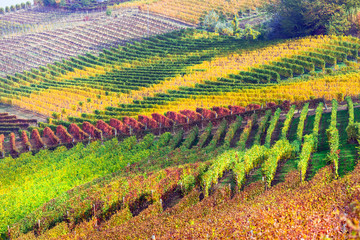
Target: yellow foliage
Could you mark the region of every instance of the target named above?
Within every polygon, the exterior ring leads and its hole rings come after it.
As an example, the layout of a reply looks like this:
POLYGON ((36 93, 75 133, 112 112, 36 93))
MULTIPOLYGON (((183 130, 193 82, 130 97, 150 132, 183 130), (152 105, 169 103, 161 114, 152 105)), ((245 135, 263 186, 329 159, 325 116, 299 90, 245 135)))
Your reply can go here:
POLYGON ((148 116, 155 112, 162 114, 168 111, 179 111, 184 109, 195 110, 199 107, 204 108, 211 108, 214 106, 226 106, 230 105, 247 106, 248 104, 255 103, 261 104, 267 102, 272 102, 278 100, 302 101, 311 99, 309 97, 322 98, 326 100, 332 100, 340 93, 347 95, 355 96, 359 94, 360 90, 360 73, 357 72, 339 76, 327 76, 320 78, 315 78, 308 81, 278 85, 256 89, 243 89, 236 92, 232 92, 221 95, 202 96, 195 99, 179 100, 166 105, 139 113, 148 116))

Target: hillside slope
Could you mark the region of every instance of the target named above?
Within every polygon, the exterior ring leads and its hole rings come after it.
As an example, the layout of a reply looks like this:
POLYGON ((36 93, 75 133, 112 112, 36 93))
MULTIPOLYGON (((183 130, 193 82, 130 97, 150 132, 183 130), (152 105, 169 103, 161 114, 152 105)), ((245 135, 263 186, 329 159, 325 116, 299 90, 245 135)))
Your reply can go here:
MULTIPOLYGON (((199 131, 195 128, 186 134, 181 131, 172 136, 168 132, 157 139, 150 134, 138 143, 133 136, 118 144, 115 139, 104 144, 96 141, 85 147, 81 144, 70 150, 60 148, 54 152, 43 151, 34 156, 25 153, 15 160, 8 158, 1 164, 3 201, 2 206, 8 209, 2 223, 4 237, 7 224, 13 224, 9 231, 10 236, 29 240, 35 236, 45 239, 64 235, 63 240, 84 237, 99 239, 106 237, 122 238, 122 236, 148 238, 154 235, 166 239, 172 234, 178 237, 199 237, 203 234, 233 234, 236 229, 241 236, 264 234, 268 236, 283 236, 284 232, 273 232, 277 229, 286 229, 293 234, 301 229, 304 236, 313 237, 321 236, 321 230, 337 238, 346 236, 346 232, 340 232, 341 221, 330 212, 338 209, 351 214, 346 205, 355 200, 358 180, 356 167, 358 155, 353 143, 346 143, 346 134, 341 133, 339 168, 340 180, 334 180, 334 164, 326 160, 329 149, 327 141, 322 136, 330 126, 324 126, 328 119, 334 119, 333 111, 339 115, 336 119, 339 130, 348 125, 352 115, 350 101, 348 107, 333 107, 332 112, 323 112, 323 104, 310 106, 318 109, 315 114, 306 104, 300 115, 291 110, 279 116, 280 108, 269 118, 268 113, 259 115, 259 121, 252 123, 258 117, 239 118, 230 124, 224 120, 199 131), (305 126, 315 132, 319 123, 319 136, 318 149, 308 160, 310 165, 305 172, 307 181, 301 183, 299 171, 299 160, 303 161, 299 150, 290 155, 283 155, 270 173, 268 164, 277 154, 278 146, 296 146, 296 139, 310 133, 305 126), (232 231, 226 232, 210 230, 221 227, 226 222, 239 225, 231 227, 232 231), (327 193, 334 188, 341 188, 348 183, 348 191, 341 195, 327 193), (282 218, 283 214, 298 214, 298 219, 293 222, 294 228, 283 227, 296 215, 290 215, 286 220, 282 218), (312 222, 317 222, 314 232, 305 232, 304 224, 312 222), (245 222, 228 222, 227 217, 234 219, 251 218, 245 222), (12 208, 9 204, 14 206, 25 203, 32 208, 12 208), (179 221, 159 226, 175 216, 179 221), (298 204, 305 196, 311 204, 305 205, 298 204), (210 216, 206 214, 213 211, 214 221, 207 222, 210 216), (22 188, 12 188, 14 182, 21 183, 22 188), (225 211, 232 211, 233 215, 224 216, 225 211), (267 217, 260 220, 259 211, 267 217), (285 208, 275 208, 279 202, 285 208), (215 221, 215 215, 224 221, 215 221), (326 204, 320 201, 326 197, 326 204), (269 227, 269 220, 274 224, 269 227), (265 176, 266 182, 260 180, 265 176), (281 214, 274 208, 282 210, 281 214), (242 149, 247 144, 247 150, 242 149), (205 227, 205 221, 210 228, 205 227), (305 215, 310 218, 299 217, 305 215)), ((359 122, 359 108, 355 108, 354 120, 359 122)))

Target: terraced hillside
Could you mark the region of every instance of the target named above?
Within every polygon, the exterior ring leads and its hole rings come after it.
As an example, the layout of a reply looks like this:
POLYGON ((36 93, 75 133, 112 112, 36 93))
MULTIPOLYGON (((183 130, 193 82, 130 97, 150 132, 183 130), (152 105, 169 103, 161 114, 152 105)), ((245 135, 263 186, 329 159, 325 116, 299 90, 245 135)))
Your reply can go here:
MULTIPOLYGON (((164 239, 170 236, 180 234, 172 224, 159 228, 160 220, 173 215, 179 216, 181 229, 186 229, 192 225, 191 221, 201 217, 194 212, 204 212, 210 202, 219 201, 216 205, 243 198, 247 199, 246 204, 252 204, 249 200, 262 202, 273 193, 284 188, 307 189, 315 194, 323 194, 310 187, 321 183, 337 176, 342 177, 356 169, 358 154, 355 142, 347 142, 348 137, 343 129, 359 120, 359 110, 348 97, 346 104, 338 106, 333 100, 331 110, 325 110, 330 107, 316 101, 303 105, 264 110, 229 121, 225 119, 215 120, 201 131, 201 126, 195 126, 185 132, 180 130, 174 134, 164 133, 159 137, 149 134, 139 141, 133 136, 120 142, 115 138, 102 144, 96 141, 87 145, 79 144, 70 150, 60 147, 54 151, 43 150, 33 156, 27 152, 16 159, 8 158, 3 159, 0 166, 3 173, 1 178, 3 197, 1 203, 3 216, 1 224, 4 235, 10 234, 12 238, 19 236, 23 239, 59 237, 64 234, 66 238, 77 238, 84 236, 94 239, 113 237, 119 238, 138 237, 148 238, 154 235, 164 239), (326 129, 329 133, 339 131, 339 135, 329 134, 328 140, 323 136, 326 129), (151 217, 151 226, 146 223, 146 232, 142 226, 151 217), (194 213, 196 215, 187 215, 188 220, 184 221, 184 214, 194 213), (317 174, 326 165, 332 166, 317 174), (301 179, 312 182, 300 184, 301 179), (16 208, 11 206, 20 205, 28 207, 16 208), (7 232, 6 228, 8 224, 13 225, 7 232), (340 145, 333 144, 335 138, 340 145), (68 176, 64 180, 57 176, 68 176), (264 193, 264 188, 272 188, 264 193), (11 188, 16 185, 22 188, 11 188), (314 150, 309 152, 308 146, 314 150)), ((327 200, 331 203, 312 208, 313 217, 335 206, 331 204, 337 198, 338 194, 327 200)), ((340 201, 348 201, 354 197, 351 191, 343 196, 340 201)), ((340 184, 350 178, 355 179, 356 173, 337 182, 340 184)), ((258 221, 258 226, 266 225, 266 218, 258 221)), ((320 224, 315 227, 329 229, 329 225, 320 224)), ((339 226, 340 222, 333 222, 330 229, 339 226)), ((331 231, 331 236, 340 236, 338 231, 331 231)), ((210 229, 205 228, 202 232, 209 233, 210 229)), ((239 215, 249 210, 237 211, 239 215)), ((202 234, 199 231, 187 234, 202 234)), ((349 181, 354 185, 358 181, 349 181)), ((245 222, 241 225, 249 227, 245 222)), ((250 210, 255 205, 249 205, 250 210)))
POLYGON ((260 12, 263 1, 140 0, 121 3, 106 11, 82 12, 41 8, 34 8, 0 15, 0 28, 3 33, 0 43, 0 102, 31 113, 36 119, 26 120, 8 113, 0 113, 0 239, 209 239, 227 238, 248 239, 278 238, 291 239, 343 239, 360 237, 359 191, 360 96, 359 39, 351 36, 313 36, 288 40, 261 41, 253 39, 252 28, 238 29, 238 17, 245 22, 266 17, 260 12), (245 34, 241 37, 215 33, 193 28, 211 9, 223 13, 229 22, 225 23, 245 34))
POLYGON ((11 74, 26 71, 59 61, 87 53, 97 54, 101 50, 105 48, 114 47, 138 40, 146 36, 161 34, 181 28, 186 27, 186 25, 180 24, 162 17, 146 14, 137 10, 127 10, 119 12, 116 18, 103 18, 84 22, 78 26, 58 28, 51 30, 51 28, 46 28, 39 32, 24 34, 17 36, 0 39, 0 43, 1 49, 0 54, 0 70, 2 75, 11 74))
POLYGON ((136 6, 143 10, 147 10, 156 13, 164 15, 172 18, 179 19, 183 21, 195 24, 199 24, 201 19, 205 16, 206 13, 212 10, 216 10, 223 13, 228 16, 231 16, 238 13, 239 11, 244 12, 254 10, 256 11, 256 8, 261 7, 265 1, 261 0, 246 1, 242 0, 235 0, 225 1, 227 0, 216 1, 188 0, 182 1, 178 0, 174 1, 168 0, 140 0, 142 1, 127 2, 112 6, 111 9, 117 9, 130 6, 134 7, 136 6))
POLYGON ((45 67, 0 79, 2 86, 1 101, 25 108, 46 115, 77 122, 103 120, 108 122, 111 117, 121 119, 125 116, 150 115, 154 113, 164 113, 168 111, 194 110, 198 107, 209 108, 216 105, 226 106, 231 105, 245 106, 255 103, 261 105, 269 102, 289 100, 294 101, 301 101, 319 97, 331 100, 339 94, 356 96, 359 83, 357 77, 359 41, 355 38, 323 37, 314 37, 275 43, 249 42, 215 34, 205 34, 196 30, 185 30, 151 38, 140 43, 103 51, 98 57, 92 54, 49 65, 45 67), (350 80, 353 87, 348 86, 350 80))

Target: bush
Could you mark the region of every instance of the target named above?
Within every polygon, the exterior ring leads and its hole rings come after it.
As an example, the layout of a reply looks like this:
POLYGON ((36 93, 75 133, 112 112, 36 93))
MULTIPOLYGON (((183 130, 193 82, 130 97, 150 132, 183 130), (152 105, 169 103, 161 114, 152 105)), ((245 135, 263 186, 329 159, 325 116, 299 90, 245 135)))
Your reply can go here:
POLYGON ((215 27, 218 22, 220 18, 219 14, 216 11, 212 10, 205 16, 203 21, 202 24, 204 28, 210 31, 214 31, 215 29, 215 27))
POLYGON ((237 32, 236 37, 241 39, 248 40, 255 40, 259 37, 261 33, 260 32, 253 29, 250 25, 246 25, 245 29, 243 30, 238 31, 238 34, 237 32))
POLYGON ((346 128, 346 130, 349 142, 350 141, 355 141, 360 140, 360 123, 358 122, 351 124, 346 128))

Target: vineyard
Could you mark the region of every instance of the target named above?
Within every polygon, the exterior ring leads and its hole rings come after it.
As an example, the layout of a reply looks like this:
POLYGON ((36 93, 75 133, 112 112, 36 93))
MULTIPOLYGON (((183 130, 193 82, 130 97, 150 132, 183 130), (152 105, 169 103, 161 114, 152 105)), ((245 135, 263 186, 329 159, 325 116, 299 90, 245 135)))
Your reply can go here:
POLYGON ((0 239, 211 239, 356 239, 360 237, 359 147, 360 139, 360 40, 355 35, 318 35, 288 39, 267 39, 265 30, 257 24, 268 19, 261 0, 202 1, 198 0, 72 1, 39 1, 35 5, 25 4, 0 12, 0 239), (232 35, 205 28, 204 20, 212 16, 220 17, 214 28, 222 24, 234 30, 232 35))
POLYGON ((73 58, 78 59, 78 55, 93 54, 97 55, 98 51, 107 48, 114 47, 138 40, 145 36, 160 34, 180 28, 186 27, 186 25, 175 22, 162 17, 143 13, 136 10, 120 11, 116 18, 112 17, 105 18, 92 14, 93 19, 89 18, 84 22, 85 16, 81 15, 68 17, 59 18, 60 23, 54 24, 46 24, 33 26, 28 24, 25 27, 29 30, 24 34, 18 34, 0 39, 1 52, 0 53, 0 70, 3 76, 20 72, 28 71, 41 66, 46 68, 47 64, 69 60, 73 58), (60 28, 59 24, 66 26, 60 28))
POLYGON ((215 9, 216 10, 224 13, 230 16, 237 13, 238 9, 244 12, 248 12, 252 10, 256 11, 257 8, 262 6, 263 0, 251 0, 253 1, 236 0, 224 1, 226 0, 212 1, 190 0, 181 1, 179 0, 176 1, 166 0, 139 0, 141 1, 130 2, 126 2, 111 6, 110 9, 117 9, 132 6, 137 6, 141 9, 164 15, 173 18, 195 24, 198 24, 205 13, 215 9))
MULTIPOLYGON (((226 119, 215 118, 206 125, 194 125, 191 129, 180 130, 173 134, 167 132, 157 136, 150 132, 138 141, 134 135, 120 141, 116 138, 103 142, 99 141, 78 144, 69 150, 64 147, 58 147, 55 151, 43 150, 34 155, 27 153, 21 154, 18 159, 6 158, 1 162, 2 176, 2 193, 6 192, 1 201, 3 217, 1 223, 3 234, 28 239, 37 236, 44 239, 54 236, 67 235, 70 239, 85 236, 95 239, 124 236, 149 238, 153 234, 165 238, 174 226, 170 225, 165 228, 154 227, 164 219, 174 215, 182 218, 191 213, 205 211, 204 207, 214 201, 219 201, 214 206, 238 199, 255 194, 252 198, 267 198, 272 191, 282 191, 277 187, 290 184, 298 186, 302 182, 315 181, 319 178, 330 178, 342 177, 356 169, 357 159, 357 145, 354 141, 346 142, 352 138, 358 138, 358 132, 349 129, 357 128, 357 123, 360 119, 360 110, 350 97, 339 106, 336 100, 329 103, 314 101, 297 106, 272 106, 267 109, 248 112, 226 119), (29 201, 28 207, 19 209, 12 207, 29 201), (145 232, 143 224, 151 218, 152 224, 145 232), (132 228, 133 224, 140 227, 137 231, 132 228), (328 165, 332 167, 326 170, 319 170, 328 165), (12 190, 14 185, 23 187, 12 190), (65 180, 58 176, 68 176, 65 180), (95 178, 100 178, 94 182, 90 182, 95 178), (273 189, 263 193, 264 189, 273 189), (5 228, 10 224, 11 229, 5 228)), ((181 219, 181 226, 186 229, 192 225, 184 224, 181 219)), ((201 223, 201 216, 195 215, 189 219, 198 218, 201 223)), ((51 131, 44 130, 44 134, 53 135, 51 131)), ((304 185, 304 190, 309 187, 304 185)))
MULTIPOLYGON (((106 50, 97 57, 92 54, 67 60, 12 76, 8 75, 0 80, 2 85, 1 101, 51 116, 55 113, 61 113, 63 121, 68 116, 91 120, 96 119, 108 120, 114 117, 135 116, 139 113, 148 115, 154 112, 162 113, 166 107, 168 111, 178 109, 179 101, 193 108, 200 107, 210 107, 214 105, 211 101, 216 95, 222 95, 221 105, 237 104, 243 106, 252 103, 262 104, 267 101, 285 100, 300 101, 308 99, 309 95, 317 98, 326 95, 316 89, 308 89, 312 79, 307 76, 320 75, 321 81, 317 80, 319 88, 324 86, 324 82, 338 81, 331 76, 321 76, 321 71, 343 72, 357 67, 357 63, 351 60, 357 58, 357 39, 346 39, 342 41, 325 37, 302 39, 269 47, 264 47, 258 44, 244 46, 244 42, 225 37, 217 36, 204 37, 193 31, 189 34, 185 31, 152 38, 142 43, 106 50), (298 96, 284 93, 299 85, 304 85, 305 93, 298 96), (329 55, 318 53, 325 51, 333 46, 344 50, 329 55), (235 53, 240 45, 245 53, 235 53), (216 58, 217 54, 228 54, 231 56, 216 58), (258 95, 266 95, 262 102, 258 101, 258 95), (299 81, 286 81, 292 77, 299 81), (247 93, 237 97, 239 91, 247 93), (55 93, 62 101, 53 98, 55 93), (157 68, 157 75, 151 70, 157 68), (269 87, 275 91, 269 93, 269 87), (331 56, 338 53, 338 58, 331 56), (275 62, 268 62, 271 57, 275 62), (187 99, 186 104, 182 99, 187 99), (129 83, 129 79, 134 79, 129 83)), ((332 99, 337 92, 346 95, 353 94, 356 88, 347 89, 342 87, 341 83, 346 84, 352 73, 345 72, 339 85, 326 84, 337 89, 327 91, 326 99, 332 99)))

